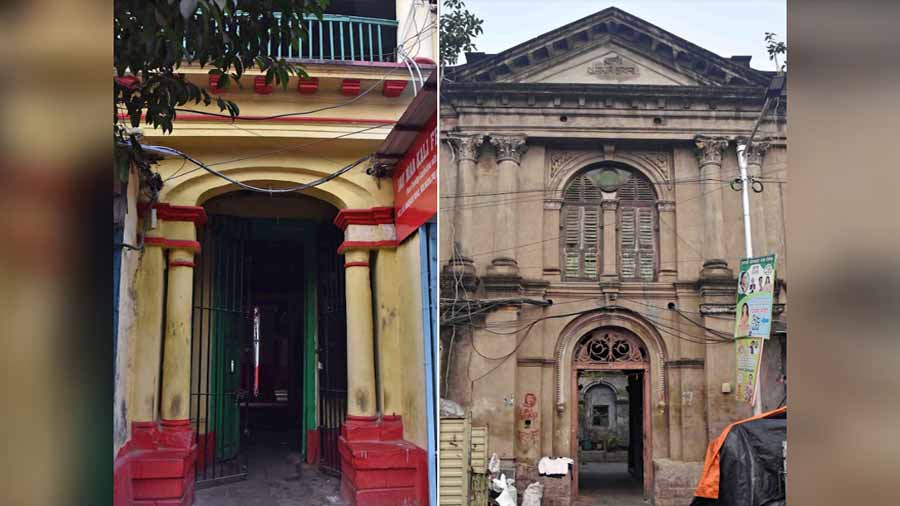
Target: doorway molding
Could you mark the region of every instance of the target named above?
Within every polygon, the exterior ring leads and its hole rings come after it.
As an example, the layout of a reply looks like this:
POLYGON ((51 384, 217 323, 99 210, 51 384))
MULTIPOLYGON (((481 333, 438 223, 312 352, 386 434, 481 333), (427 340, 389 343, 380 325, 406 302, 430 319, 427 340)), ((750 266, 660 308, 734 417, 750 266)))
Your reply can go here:
POLYGON ((580 468, 577 434, 579 425, 582 421, 577 414, 578 394, 577 384, 579 373, 583 371, 609 371, 638 372, 642 374, 643 397, 642 418, 643 486, 645 496, 649 496, 652 484, 652 433, 650 413, 650 381, 648 381, 650 369, 649 354, 641 340, 631 332, 621 328, 609 326, 595 329, 584 335, 577 344, 571 375, 571 389, 572 415, 570 419, 570 445, 574 463, 572 485, 572 496, 577 497, 579 492, 580 468), (617 353, 617 349, 624 351, 617 353))

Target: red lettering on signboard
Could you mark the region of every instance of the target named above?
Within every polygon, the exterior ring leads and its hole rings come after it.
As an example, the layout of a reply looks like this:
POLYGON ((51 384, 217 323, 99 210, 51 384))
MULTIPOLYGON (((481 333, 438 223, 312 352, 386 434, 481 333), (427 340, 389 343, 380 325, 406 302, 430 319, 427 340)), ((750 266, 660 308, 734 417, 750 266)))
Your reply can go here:
POLYGON ((398 241, 402 241, 437 213, 437 117, 435 113, 429 120, 401 161, 396 165, 393 175, 395 206, 395 222, 398 241))

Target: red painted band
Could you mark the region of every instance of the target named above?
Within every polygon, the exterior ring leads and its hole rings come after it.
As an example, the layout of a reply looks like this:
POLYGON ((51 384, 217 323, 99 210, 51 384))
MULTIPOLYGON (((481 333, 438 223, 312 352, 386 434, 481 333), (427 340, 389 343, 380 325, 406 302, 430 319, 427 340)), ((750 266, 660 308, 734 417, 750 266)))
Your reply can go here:
POLYGON ((361 416, 347 415, 346 420, 347 421, 365 421, 369 422, 378 420, 378 416, 361 416))
POLYGON ((345 269, 351 267, 369 267, 369 263, 364 261, 361 261, 357 262, 348 262, 344 264, 345 269))
POLYGON ((163 427, 175 428, 184 427, 190 427, 190 419, 186 419, 166 420, 165 419, 160 422, 163 427))
POLYGON ((201 252, 201 246, 199 242, 195 241, 188 240, 184 240, 166 239, 166 247, 173 249, 177 249, 192 250, 195 252, 201 252))
POLYGON ((344 231, 349 224, 360 225, 394 224, 394 212, 393 207, 374 207, 369 209, 341 209, 332 222, 344 231))
MULTIPOLYGON (((396 123, 396 120, 386 119, 353 118, 317 117, 294 116, 275 118, 269 118, 266 116, 250 115, 246 115, 238 118, 238 121, 242 119, 247 120, 280 122, 295 123, 318 123, 341 124, 362 124, 385 125, 392 125, 396 123), (268 118, 264 120, 261 118, 268 118)), ((217 116, 212 116, 201 114, 191 114, 183 113, 177 115, 176 121, 225 121, 229 122, 234 121, 230 118, 226 118, 217 116)), ((125 120, 129 119, 126 114, 119 114, 119 119, 125 120)), ((146 117, 142 116, 142 122, 146 117)))
POLYGON ((147 237, 143 240, 145 245, 158 246, 173 249, 191 250, 195 252, 200 252, 201 250, 200 242, 188 240, 177 240, 160 237, 147 237))
POLYGON ((144 242, 145 245, 166 247, 166 239, 163 237, 145 237, 144 242))
POLYGON ((192 261, 186 261, 174 260, 176 261, 171 261, 169 264, 170 267, 182 267, 180 266, 194 268, 196 264, 192 261))
POLYGON ((343 254, 348 249, 372 249, 384 247, 398 247, 398 242, 394 240, 388 240, 384 241, 374 241, 370 242, 362 241, 345 241, 338 247, 337 254, 343 254))
POLYGON ((156 208, 158 218, 168 221, 182 221, 193 222, 200 225, 207 223, 207 215, 204 208, 199 206, 189 206, 173 205, 165 203, 157 203, 154 207, 156 208))

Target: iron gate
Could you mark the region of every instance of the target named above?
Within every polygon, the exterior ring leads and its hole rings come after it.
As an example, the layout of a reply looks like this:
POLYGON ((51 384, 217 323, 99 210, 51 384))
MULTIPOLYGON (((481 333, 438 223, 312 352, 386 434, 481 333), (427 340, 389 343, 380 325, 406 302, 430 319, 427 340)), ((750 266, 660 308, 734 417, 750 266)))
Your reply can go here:
POLYGON ((248 224, 242 220, 224 216, 211 216, 207 225, 198 229, 198 239, 203 247, 197 259, 194 276, 194 298, 192 327, 191 380, 191 420, 197 436, 198 455, 195 466, 195 480, 198 488, 239 480, 247 477, 249 463, 246 450, 248 394, 242 388, 242 377, 249 372, 244 357, 249 344, 251 320, 248 305, 248 284, 245 254, 248 224))
POLYGON ((340 456, 338 450, 338 440, 341 425, 346 417, 347 397, 346 316, 345 302, 344 256, 335 254, 343 235, 336 228, 326 225, 321 232, 317 258, 318 266, 318 323, 319 397, 320 467, 323 472, 333 475, 340 475, 340 456))

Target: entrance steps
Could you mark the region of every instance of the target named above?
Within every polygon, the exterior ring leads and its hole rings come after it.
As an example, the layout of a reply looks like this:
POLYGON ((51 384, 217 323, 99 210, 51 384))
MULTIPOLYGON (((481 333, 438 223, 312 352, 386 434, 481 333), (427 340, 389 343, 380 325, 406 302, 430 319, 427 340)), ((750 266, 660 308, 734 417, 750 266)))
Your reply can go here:
POLYGON ((342 483, 341 488, 344 499, 352 506, 428 506, 428 485, 427 454, 422 448, 402 439, 403 428, 400 416, 385 416, 381 418, 349 417, 342 427, 338 444, 341 457, 342 483))

